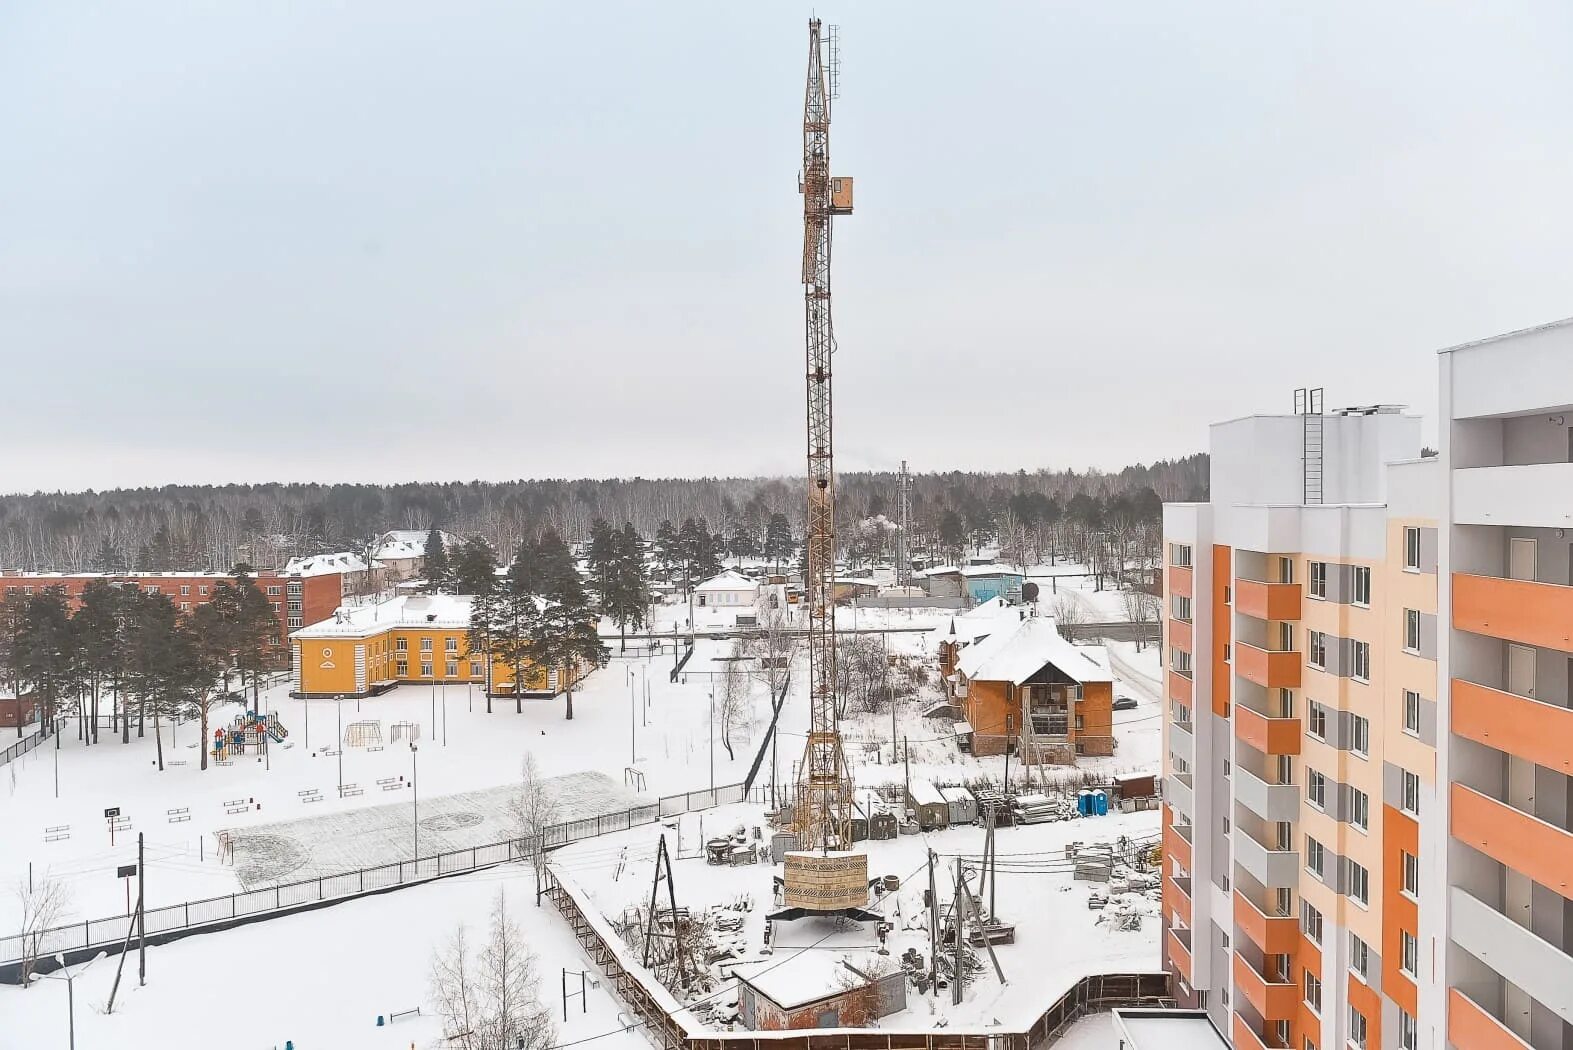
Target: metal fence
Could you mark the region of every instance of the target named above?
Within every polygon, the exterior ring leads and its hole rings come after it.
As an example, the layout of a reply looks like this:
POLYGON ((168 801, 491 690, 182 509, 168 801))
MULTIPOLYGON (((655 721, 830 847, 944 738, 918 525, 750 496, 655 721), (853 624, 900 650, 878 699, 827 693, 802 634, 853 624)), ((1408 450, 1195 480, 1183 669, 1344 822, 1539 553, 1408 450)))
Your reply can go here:
POLYGON ((20 738, 0 752, 0 766, 4 766, 37 747, 43 739, 41 731, 36 730, 29 736, 20 738))
MULTIPOLYGON (((497 842, 399 862, 145 910, 145 933, 149 938, 174 939, 171 934, 280 914, 325 902, 336 902, 524 859, 536 852, 537 842, 526 839, 497 842)), ((55 953, 69 954, 101 949, 118 953, 126 938, 131 916, 120 914, 46 929, 29 938, 21 933, 0 937, 0 983, 20 983, 22 962, 28 959, 51 960, 55 953)), ((547 826, 540 839, 546 849, 657 822, 664 818, 745 800, 742 783, 662 797, 646 805, 547 826)))

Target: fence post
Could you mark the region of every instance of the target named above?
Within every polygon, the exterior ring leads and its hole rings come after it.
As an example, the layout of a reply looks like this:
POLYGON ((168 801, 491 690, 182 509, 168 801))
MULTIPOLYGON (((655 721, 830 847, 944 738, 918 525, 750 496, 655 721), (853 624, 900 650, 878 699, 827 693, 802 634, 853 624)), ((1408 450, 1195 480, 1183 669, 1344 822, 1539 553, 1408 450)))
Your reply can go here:
POLYGON ((189 902, 185 902, 184 907, 185 919, 184 924, 188 929, 190 925, 189 908, 189 902))
POLYGON ((236 916, 236 905, 235 894, 230 894, 231 908, 231 917, 233 920, 236 916))

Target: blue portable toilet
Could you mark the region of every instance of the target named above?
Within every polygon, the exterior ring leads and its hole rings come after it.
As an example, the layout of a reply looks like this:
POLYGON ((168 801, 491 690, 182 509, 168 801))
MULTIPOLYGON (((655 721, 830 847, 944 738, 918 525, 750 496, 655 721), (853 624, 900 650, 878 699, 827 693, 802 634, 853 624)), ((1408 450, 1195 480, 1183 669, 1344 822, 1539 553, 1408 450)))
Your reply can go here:
POLYGON ((1077 805, 1077 810, 1079 815, 1086 816, 1092 815, 1091 791, 1087 789, 1083 789, 1078 792, 1077 805))
POLYGON ((1100 790, 1091 792, 1092 796, 1090 800, 1094 814, 1101 816, 1108 814, 1108 801, 1106 792, 1100 790))

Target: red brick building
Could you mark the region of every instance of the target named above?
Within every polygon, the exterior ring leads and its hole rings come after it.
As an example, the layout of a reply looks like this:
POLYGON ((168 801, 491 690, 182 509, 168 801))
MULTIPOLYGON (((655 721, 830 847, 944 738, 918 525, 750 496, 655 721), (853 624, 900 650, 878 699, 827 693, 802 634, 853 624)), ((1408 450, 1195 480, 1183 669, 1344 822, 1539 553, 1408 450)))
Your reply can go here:
POLYGON ((38 707, 32 693, 25 693, 20 697, 0 694, 0 727, 12 728, 31 724, 39 718, 38 707))
MULTIPOLYGON (((106 580, 117 586, 140 588, 147 593, 167 595, 180 611, 187 612, 212 599, 220 583, 230 580, 228 574, 216 572, 173 572, 116 574, 91 572, 75 574, 0 572, 0 598, 15 593, 31 595, 53 588, 63 588, 74 609, 89 581, 106 580)), ((344 574, 337 571, 297 571, 289 574, 264 569, 255 575, 256 586, 266 595, 279 622, 278 646, 283 646, 290 631, 330 618, 344 598, 344 574)))

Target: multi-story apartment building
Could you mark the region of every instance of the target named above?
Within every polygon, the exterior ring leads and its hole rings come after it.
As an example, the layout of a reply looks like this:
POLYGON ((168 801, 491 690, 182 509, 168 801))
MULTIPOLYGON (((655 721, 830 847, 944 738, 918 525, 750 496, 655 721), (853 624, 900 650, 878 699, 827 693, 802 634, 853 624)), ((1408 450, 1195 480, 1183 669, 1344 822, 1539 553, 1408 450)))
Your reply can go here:
POLYGON ((1420 459, 1420 419, 1389 407, 1251 417, 1213 426, 1210 502, 1165 507, 1165 854, 1163 955, 1183 1004, 1202 1007, 1237 1048, 1573 1048, 1573 709, 1573 545, 1573 343, 1573 321, 1451 349, 1441 354, 1440 456, 1420 459))

